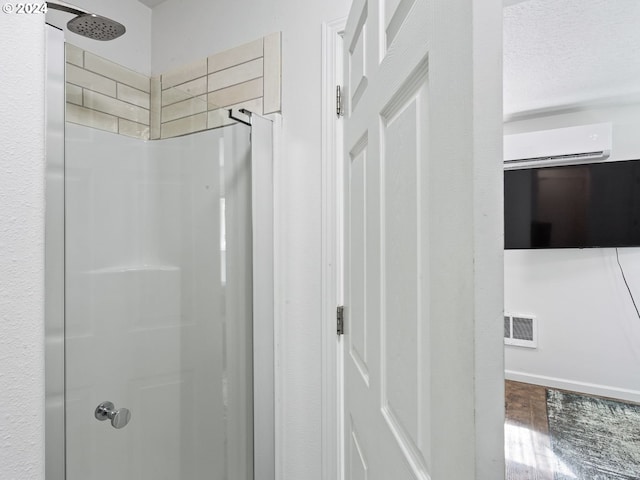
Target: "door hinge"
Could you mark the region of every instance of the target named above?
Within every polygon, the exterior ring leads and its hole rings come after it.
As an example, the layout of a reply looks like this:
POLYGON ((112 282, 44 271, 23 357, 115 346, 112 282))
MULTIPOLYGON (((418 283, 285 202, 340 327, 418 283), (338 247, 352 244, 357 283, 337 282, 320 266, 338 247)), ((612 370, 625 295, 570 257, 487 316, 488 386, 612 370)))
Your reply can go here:
POLYGON ((337 309, 337 335, 343 335, 344 333, 344 306, 338 306, 337 309))
POLYGON ((338 85, 336 88, 336 113, 338 117, 340 117, 344 115, 344 113, 342 103, 342 93, 341 86, 338 85))

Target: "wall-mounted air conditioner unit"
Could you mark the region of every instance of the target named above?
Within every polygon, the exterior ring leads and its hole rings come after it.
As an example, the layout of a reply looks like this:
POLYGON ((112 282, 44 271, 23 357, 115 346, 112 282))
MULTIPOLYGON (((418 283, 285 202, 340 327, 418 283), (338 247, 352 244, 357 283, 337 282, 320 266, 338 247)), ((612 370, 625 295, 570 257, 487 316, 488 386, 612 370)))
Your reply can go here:
POLYGON ((579 164, 601 161, 609 157, 611 152, 612 136, 612 127, 611 123, 596 124, 531 132, 504 136, 504 170, 538 167, 579 164))

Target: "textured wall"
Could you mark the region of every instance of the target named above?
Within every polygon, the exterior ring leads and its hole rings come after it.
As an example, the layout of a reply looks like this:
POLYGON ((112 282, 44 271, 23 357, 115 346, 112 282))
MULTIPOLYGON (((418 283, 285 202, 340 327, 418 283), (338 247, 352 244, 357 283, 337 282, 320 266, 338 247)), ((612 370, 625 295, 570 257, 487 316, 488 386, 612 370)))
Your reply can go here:
POLYGON ((44 346, 43 334, 44 298, 44 27, 42 15, 8 15, 0 12, 0 63, 2 70, 0 77, 0 104, 2 108, 0 119, 0 405, 0 477, 4 480, 40 480, 44 478, 44 346))

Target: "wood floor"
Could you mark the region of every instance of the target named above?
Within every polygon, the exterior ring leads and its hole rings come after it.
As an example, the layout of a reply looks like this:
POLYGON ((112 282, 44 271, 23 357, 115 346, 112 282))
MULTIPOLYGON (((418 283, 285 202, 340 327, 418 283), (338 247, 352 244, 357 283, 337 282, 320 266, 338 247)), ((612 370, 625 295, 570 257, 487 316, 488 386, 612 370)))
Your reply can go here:
POLYGON ((505 436, 506 480, 554 480, 554 459, 551 448, 548 432, 546 393, 545 387, 509 381, 505 383, 505 407, 506 411, 505 436))

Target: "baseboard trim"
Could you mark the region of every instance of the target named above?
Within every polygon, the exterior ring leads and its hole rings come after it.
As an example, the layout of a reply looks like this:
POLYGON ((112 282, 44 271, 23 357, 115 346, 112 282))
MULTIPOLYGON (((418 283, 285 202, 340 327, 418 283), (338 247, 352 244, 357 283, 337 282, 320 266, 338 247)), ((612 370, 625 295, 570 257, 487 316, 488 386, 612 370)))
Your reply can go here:
POLYGON ((615 387, 576 381, 521 372, 505 370, 505 378, 509 380, 538 385, 583 393, 611 398, 640 403, 640 391, 634 390, 623 389, 615 387))

